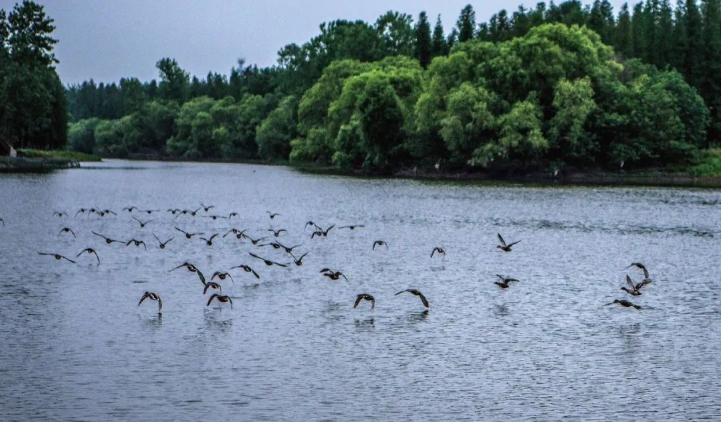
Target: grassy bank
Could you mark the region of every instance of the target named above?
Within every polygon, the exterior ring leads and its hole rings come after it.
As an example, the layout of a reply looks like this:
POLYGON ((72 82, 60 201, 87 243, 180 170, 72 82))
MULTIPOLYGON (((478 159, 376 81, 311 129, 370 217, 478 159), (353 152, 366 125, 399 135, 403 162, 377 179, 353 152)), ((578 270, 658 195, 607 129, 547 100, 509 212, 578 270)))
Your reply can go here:
POLYGON ((703 150, 700 155, 695 164, 690 167, 688 171, 690 175, 697 177, 721 177, 721 148, 703 150))
POLYGON ((18 156, 29 158, 36 158, 52 160, 67 161, 72 161, 76 162, 87 161, 98 162, 103 160, 100 156, 67 150, 46 150, 24 149, 18 149, 18 156))

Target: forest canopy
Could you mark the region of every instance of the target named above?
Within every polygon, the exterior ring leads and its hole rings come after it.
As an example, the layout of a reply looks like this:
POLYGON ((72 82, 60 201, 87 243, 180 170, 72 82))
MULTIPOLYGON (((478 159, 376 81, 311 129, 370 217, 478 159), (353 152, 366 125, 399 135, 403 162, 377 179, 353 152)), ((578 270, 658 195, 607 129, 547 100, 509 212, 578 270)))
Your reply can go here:
POLYGON ((464 7, 450 31, 445 31, 440 16, 431 19, 424 11, 416 17, 390 10, 373 22, 339 20, 320 24, 320 33, 301 45, 289 43, 278 51, 278 65, 262 68, 239 61, 227 75, 211 72, 201 78, 188 74, 174 58, 163 58, 156 63, 159 80, 143 81, 130 77, 108 84, 89 81, 66 88, 69 115, 68 148, 110 156, 167 155, 192 159, 253 159, 324 163, 342 168, 389 169, 421 166, 561 169, 565 167, 663 166, 689 162, 703 150, 718 146, 721 122, 721 0, 680 1, 673 7, 668 0, 649 0, 614 12, 608 0, 596 0, 589 5, 573 0, 557 4, 540 2, 534 8, 497 12, 486 22, 478 23, 472 5, 464 7))

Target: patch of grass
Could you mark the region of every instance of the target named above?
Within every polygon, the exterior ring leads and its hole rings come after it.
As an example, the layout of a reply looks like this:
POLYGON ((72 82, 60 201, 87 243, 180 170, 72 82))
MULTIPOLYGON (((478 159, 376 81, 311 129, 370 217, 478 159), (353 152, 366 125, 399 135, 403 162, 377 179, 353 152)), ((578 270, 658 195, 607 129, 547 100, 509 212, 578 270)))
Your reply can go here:
POLYGON ((721 176, 721 148, 706 149, 702 151, 696 163, 688 169, 689 174, 695 177, 717 177, 721 176))
POLYGON ((102 161, 102 158, 98 156, 75 151, 65 150, 46 150, 24 149, 18 150, 18 155, 28 158, 40 158, 57 160, 76 161, 90 161, 97 162, 102 161))

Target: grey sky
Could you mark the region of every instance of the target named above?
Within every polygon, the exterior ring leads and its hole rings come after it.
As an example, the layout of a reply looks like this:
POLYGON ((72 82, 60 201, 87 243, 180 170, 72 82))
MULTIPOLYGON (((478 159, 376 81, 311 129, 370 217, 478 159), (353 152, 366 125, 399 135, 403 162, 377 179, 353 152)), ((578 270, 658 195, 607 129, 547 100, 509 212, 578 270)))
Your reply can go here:
MULTIPOLYGON (((174 57, 182 67, 194 75, 205 76, 209 70, 227 74, 240 56, 248 62, 264 66, 275 64, 278 49, 291 42, 301 44, 318 33, 318 26, 321 22, 341 19, 375 21, 378 16, 391 9, 417 16, 424 9, 434 24, 437 14, 441 14, 446 32, 454 25, 460 11, 469 0, 294 0, 227 1, 219 0, 35 0, 45 6, 47 12, 56 22, 56 36, 60 41, 56 48, 56 55, 60 62, 57 68, 63 83, 76 83, 92 78, 97 82, 117 81, 122 77, 133 76, 145 81, 157 77, 156 61, 163 57, 174 57)), ((520 0, 471 1, 478 21, 487 21, 490 16, 502 8, 512 11, 517 9, 520 0)), ((0 8, 10 10, 16 1, 0 0, 0 8)), ((623 1, 612 0, 616 13, 623 1)), ((536 3, 525 1, 527 7, 536 3)))

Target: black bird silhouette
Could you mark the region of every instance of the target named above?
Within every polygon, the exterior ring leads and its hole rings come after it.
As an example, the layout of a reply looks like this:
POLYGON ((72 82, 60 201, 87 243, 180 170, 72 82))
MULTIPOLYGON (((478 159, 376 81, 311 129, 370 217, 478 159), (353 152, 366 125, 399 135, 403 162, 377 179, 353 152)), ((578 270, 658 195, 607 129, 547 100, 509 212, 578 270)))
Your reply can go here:
POLYGON ((636 284, 634 284, 630 276, 626 275, 626 281, 629 288, 623 287, 621 289, 634 296, 638 296, 641 295, 640 289, 646 285, 650 284, 650 280, 646 279, 636 284))
POLYGON ((182 264, 170 270, 169 272, 171 272, 184 267, 188 269, 190 272, 194 273, 198 271, 196 266, 186 261, 182 264))
POLYGON ((497 285, 501 288, 504 289, 508 288, 511 282, 519 282, 519 279, 509 278, 497 274, 497 277, 502 281, 493 283, 497 285))
POLYGON ((74 218, 77 217, 78 214, 84 214, 88 212, 89 211, 85 208, 80 208, 76 213, 74 217, 74 218))
POLYGON ((64 217, 62 216, 68 217, 68 214, 65 212, 61 212, 55 211, 53 214, 53 216, 64 217))
POLYGON ((286 229, 282 229, 276 230, 278 231, 271 229, 266 230, 273 233, 275 237, 279 237, 279 235, 283 232, 287 232, 287 230, 286 229))
POLYGON ((402 293, 407 292, 419 297, 426 308, 429 308, 429 302, 421 292, 415 289, 406 289, 395 294, 395 295, 399 295, 402 293))
POLYGON ((222 287, 220 284, 211 281, 206 283, 203 291, 204 296, 206 294, 208 289, 211 288, 215 290, 219 290, 222 294, 222 287))
POLYGON ((216 234, 214 234, 208 239, 209 238, 200 237, 200 239, 205 241, 207 246, 212 246, 213 244, 213 239, 218 236, 217 232, 216 234))
POLYGON ((156 210, 147 209, 145 210, 139 210, 139 212, 144 212, 148 214, 149 215, 150 215, 154 212, 157 212, 161 210, 154 209, 156 210))
POLYGON ((71 228, 67 227, 63 227, 58 234, 58 238, 62 233, 71 233, 75 239, 76 237, 76 236, 74 232, 71 228))
POLYGON ((284 249, 286 253, 292 254, 293 250, 302 245, 295 245, 291 247, 286 246, 282 244, 279 242, 271 242, 271 243, 263 245, 258 245, 261 246, 271 246, 275 249, 284 249))
POLYGON ((278 216, 282 215, 278 213, 272 213, 269 211, 266 212, 269 214, 269 215, 271 219, 273 219, 277 216, 278 216))
POLYGON ((144 228, 147 224, 151 222, 152 221, 142 221, 139 219, 135 217, 133 217, 134 220, 138 222, 141 228, 144 228))
POLYGON ((139 209, 135 206, 129 206, 131 207, 127 207, 123 208, 123 211, 127 211, 132 213, 134 209, 135 210, 139 209))
POLYGON ((368 294, 358 294, 354 304, 354 308, 356 308, 362 300, 366 300, 371 302, 372 305, 371 310, 373 310, 375 306, 375 300, 373 296, 368 294))
POLYGON ((80 257, 83 253, 94 254, 96 257, 98 264, 100 263, 100 260, 98 255, 96 251, 92 248, 86 248, 77 254, 76 258, 80 257))
POLYGON ((340 277, 343 277, 347 282, 348 280, 347 278, 342 272, 338 271, 333 271, 329 268, 325 268, 320 271, 321 272, 323 276, 327 277, 332 280, 339 280, 340 277))
POLYGON ((140 240, 132 239, 126 243, 126 246, 130 246, 128 245, 133 244, 137 247, 138 247, 142 244, 145 250, 147 250, 147 247, 144 241, 140 240))
POLYGON ((171 212, 171 214, 176 215, 174 214, 178 214, 182 211, 181 210, 176 208, 177 209, 168 209, 167 212, 171 212))
POLYGON ((57 260, 65 259, 66 260, 70 262, 75 264, 76 262, 62 255, 53 253, 48 253, 38 252, 39 255, 48 256, 52 256, 57 260))
POLYGON ((146 298, 158 302, 158 313, 161 314, 162 312, 162 301, 160 297, 160 296, 155 293, 146 291, 139 301, 138 305, 139 307, 146 298))
POLYGON ((217 271, 212 275, 211 280, 212 280, 217 276, 220 280, 224 280, 229 277, 234 284, 234 280, 231 274, 224 272, 217 271))
POLYGON ((520 241, 520 240, 509 244, 507 245, 503 238, 500 234, 497 234, 498 238, 501 244, 496 247, 506 252, 511 252, 513 246, 521 242, 520 241))
POLYGON ((179 213, 181 214, 176 215, 176 219, 179 215, 189 214, 194 217, 201 208, 197 208, 199 209, 193 210, 184 209, 184 210, 179 213))
POLYGON ((642 281, 643 285, 649 284, 653 281, 652 280, 647 269, 643 264, 639 263, 633 263, 626 268, 629 268, 633 266, 634 266, 642 270, 644 275, 644 280, 642 281))
POLYGON ((339 229, 342 229, 347 228, 351 230, 355 230, 355 228, 362 228, 366 226, 364 225, 348 225, 346 226, 340 226, 339 229))
POLYGON ((242 264, 242 265, 235 266, 230 268, 231 269, 240 268, 244 270, 246 272, 252 273, 257 279, 261 279, 260 278, 256 271, 251 268, 250 266, 242 264))
POLYGON ((225 303, 230 303, 232 309, 233 305, 232 301, 230 297, 225 295, 213 294, 208 301, 206 306, 210 306, 210 305, 213 300, 213 299, 217 299, 218 302, 225 303))
POLYGON ((252 238, 252 237, 245 235, 243 236, 248 239, 252 242, 253 245, 257 245, 258 243, 259 242, 266 239, 268 237, 263 237, 255 239, 252 238))
POLYGON ((308 227, 309 225, 315 227, 315 228, 319 228, 313 221, 309 221, 305 224, 304 229, 308 227))
POLYGON ((615 304, 619 304, 620 306, 627 307, 632 307, 638 310, 642 310, 642 307, 634 304, 626 300, 619 300, 617 299, 612 302, 605 305, 606 306, 615 304))
POLYGON ((219 218, 223 219, 227 219, 228 217, 216 215, 210 215, 206 216, 202 216, 206 218, 211 218, 213 220, 217 220, 219 218))
POLYGON ((249 255, 257 259, 264 261, 264 263, 268 266, 276 265, 282 267, 288 267, 286 266, 288 265, 279 263, 263 258, 258 256, 252 253, 249 253, 249 255))
POLYGON ((239 214, 236 212, 231 212, 227 218, 229 219, 235 217, 239 217, 239 214))
POLYGON ((375 250, 375 247, 378 246, 385 246, 387 250, 388 249, 388 245, 385 241, 381 240, 376 240, 373 244, 373 248, 371 249, 375 250))
POLYGON ((441 254, 445 256, 446 253, 444 249, 440 247, 434 247, 430 256, 431 258, 433 257, 435 253, 441 254))
POLYGON ((120 243, 126 243, 125 241, 121 240, 115 240, 100 234, 93 231, 92 232, 93 234, 100 237, 104 239, 107 244, 111 244, 115 242, 120 243))
POLYGON ((328 237, 327 236, 331 229, 335 227, 335 225, 331 225, 328 229, 324 230, 317 226, 316 225, 317 230, 311 235, 311 239, 315 237, 315 236, 326 237, 328 237))
POLYGON ((202 203, 200 203, 201 207, 203 208, 206 213, 211 209, 215 207, 214 205, 206 206, 202 203))
POLYGON ((112 214, 117 216, 118 215, 114 212, 108 209, 102 210, 99 209, 95 212, 102 217, 103 217, 107 214, 112 214))
POLYGON ((166 241, 164 242, 159 239, 154 233, 153 235, 159 243, 159 248, 161 249, 165 249, 166 245, 174 239, 174 237, 172 237, 166 241))
POLYGON ((248 231, 248 229, 246 229, 242 231, 235 228, 232 228, 225 234, 222 236, 224 237, 232 233, 239 239, 241 238, 246 231, 248 231), (241 235, 240 236, 240 237, 237 236, 241 235))
POLYGON ((175 227, 176 230, 179 231, 184 234, 187 239, 191 239, 193 236, 205 234, 203 233, 190 233, 175 227))
POLYGON ((290 251, 290 253, 293 258, 295 265, 300 266, 304 265, 303 264, 302 261, 304 257, 309 253, 307 252, 305 253, 298 258, 296 258, 290 251))

